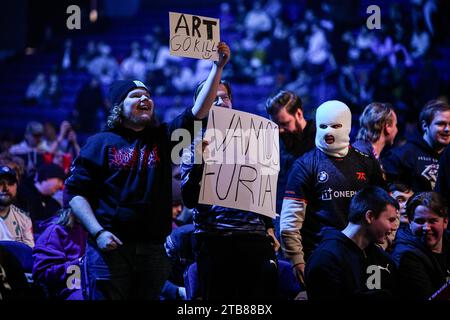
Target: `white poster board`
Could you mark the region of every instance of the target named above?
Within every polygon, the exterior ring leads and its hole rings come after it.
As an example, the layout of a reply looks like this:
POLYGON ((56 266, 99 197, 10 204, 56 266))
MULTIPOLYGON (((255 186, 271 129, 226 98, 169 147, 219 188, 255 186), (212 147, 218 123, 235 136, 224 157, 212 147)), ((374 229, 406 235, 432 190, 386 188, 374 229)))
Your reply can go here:
POLYGON ((279 143, 279 129, 275 123, 265 118, 245 112, 233 110, 221 107, 213 107, 209 113, 208 124, 204 139, 209 142, 203 155, 205 161, 199 197, 199 203, 228 207, 258 213, 272 218, 276 217, 276 200, 278 175, 280 168, 279 143))
POLYGON ((173 12, 169 12, 170 38, 170 42, 169 46, 171 55, 200 59, 204 59, 218 61, 219 57, 217 51, 217 47, 220 40, 220 23, 219 19, 173 12))

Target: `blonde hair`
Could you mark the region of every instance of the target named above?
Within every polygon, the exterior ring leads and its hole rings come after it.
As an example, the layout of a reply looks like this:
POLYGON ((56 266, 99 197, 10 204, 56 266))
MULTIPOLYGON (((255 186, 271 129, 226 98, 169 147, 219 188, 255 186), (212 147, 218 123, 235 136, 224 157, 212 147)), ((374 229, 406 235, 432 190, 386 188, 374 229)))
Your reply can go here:
POLYGON ((391 105, 387 103, 381 103, 375 102, 366 106, 364 110, 359 119, 360 124, 360 128, 357 135, 356 139, 360 140, 359 139, 371 142, 376 142, 380 137, 383 131, 386 124, 392 125, 393 121, 393 117, 394 111, 391 105))

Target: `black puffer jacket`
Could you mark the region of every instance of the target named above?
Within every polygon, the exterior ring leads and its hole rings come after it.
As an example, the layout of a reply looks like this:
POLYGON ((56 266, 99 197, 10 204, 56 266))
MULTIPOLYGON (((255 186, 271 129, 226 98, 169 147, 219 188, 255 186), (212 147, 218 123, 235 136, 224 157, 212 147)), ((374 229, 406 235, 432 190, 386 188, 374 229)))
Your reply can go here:
POLYGON ((450 246, 448 234, 444 234, 443 241, 443 254, 438 254, 434 253, 424 246, 417 237, 412 234, 409 228, 404 228, 399 230, 397 234, 396 243, 392 256, 398 267, 399 277, 398 282, 400 295, 404 298, 426 300, 442 286, 450 275, 450 246))

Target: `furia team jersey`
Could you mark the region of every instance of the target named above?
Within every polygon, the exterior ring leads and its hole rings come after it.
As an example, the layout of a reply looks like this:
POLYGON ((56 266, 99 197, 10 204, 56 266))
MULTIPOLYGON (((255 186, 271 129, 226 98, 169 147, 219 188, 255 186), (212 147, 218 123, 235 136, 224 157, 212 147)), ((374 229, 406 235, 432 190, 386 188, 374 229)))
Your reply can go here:
POLYGON ((349 153, 343 158, 330 157, 316 148, 297 159, 292 168, 285 191, 284 199, 292 199, 307 203, 305 219, 301 232, 303 248, 306 255, 313 250, 320 240, 320 233, 323 227, 333 227, 341 231, 348 223, 348 211, 351 199, 359 190, 368 185, 385 186, 379 164, 374 158, 349 146, 349 153))

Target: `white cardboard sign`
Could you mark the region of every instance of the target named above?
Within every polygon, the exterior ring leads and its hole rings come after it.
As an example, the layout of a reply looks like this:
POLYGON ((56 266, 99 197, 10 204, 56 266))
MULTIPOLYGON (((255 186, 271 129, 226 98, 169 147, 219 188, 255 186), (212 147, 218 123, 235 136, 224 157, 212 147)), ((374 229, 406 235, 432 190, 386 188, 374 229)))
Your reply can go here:
POLYGON ((274 218, 276 214, 276 194, 278 174, 280 169, 279 142, 279 129, 275 123, 265 118, 245 112, 219 107, 213 107, 209 113, 208 124, 204 139, 209 142, 204 153, 204 167, 199 198, 199 203, 229 207, 257 213, 274 218))

